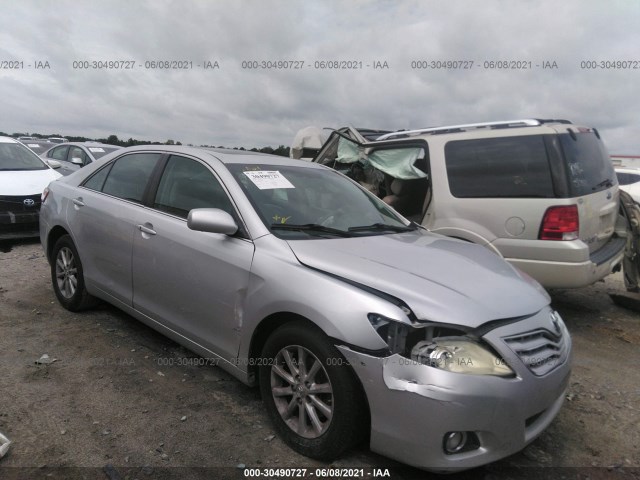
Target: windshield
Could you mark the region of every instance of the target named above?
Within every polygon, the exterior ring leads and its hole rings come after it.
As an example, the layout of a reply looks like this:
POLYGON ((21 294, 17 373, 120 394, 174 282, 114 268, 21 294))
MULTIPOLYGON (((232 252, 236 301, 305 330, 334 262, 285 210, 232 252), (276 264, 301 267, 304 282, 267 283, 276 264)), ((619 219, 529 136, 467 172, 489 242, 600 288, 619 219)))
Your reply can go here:
POLYGON ((114 151, 118 150, 118 148, 100 147, 89 147, 89 150, 95 159, 98 159, 114 151))
POLYGON ((23 145, 18 143, 0 143, 0 171, 17 171, 40 170, 44 170, 48 168, 40 159, 36 154, 23 145))
POLYGON ((397 233, 415 228, 391 210, 389 206, 373 195, 360 188, 344 176, 332 170, 293 166, 253 165, 231 164, 226 167, 231 171, 267 227, 278 237, 290 239, 315 238, 338 238, 346 236, 358 236, 397 233))

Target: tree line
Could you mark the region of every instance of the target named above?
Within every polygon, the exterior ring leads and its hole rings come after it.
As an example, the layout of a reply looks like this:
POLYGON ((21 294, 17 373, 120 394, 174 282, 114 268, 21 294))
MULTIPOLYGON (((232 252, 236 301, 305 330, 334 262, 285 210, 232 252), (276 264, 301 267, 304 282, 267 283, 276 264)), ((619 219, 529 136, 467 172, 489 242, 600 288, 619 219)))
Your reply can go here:
MULTIPOLYGON (((182 145, 181 141, 176 141, 169 139, 165 142, 154 141, 154 142, 129 138, 128 140, 120 139, 115 135, 111 135, 105 138, 92 139, 80 136, 63 136, 71 142, 79 142, 94 141, 107 144, 125 147, 140 145, 182 145)), ((260 148, 255 147, 247 150, 243 147, 233 147, 234 150, 248 151, 257 152, 289 157, 289 147, 282 145, 275 148, 269 146, 260 148)), ((8 136, 16 138, 20 136, 31 136, 40 139, 45 140, 50 137, 63 137, 59 134, 46 135, 35 133, 30 134, 26 133, 18 133, 8 134, 0 131, 0 136, 8 136)), ((200 145, 200 147, 219 148, 228 148, 223 146, 205 145, 200 145)), ((191 143, 187 146, 194 146, 191 143)))

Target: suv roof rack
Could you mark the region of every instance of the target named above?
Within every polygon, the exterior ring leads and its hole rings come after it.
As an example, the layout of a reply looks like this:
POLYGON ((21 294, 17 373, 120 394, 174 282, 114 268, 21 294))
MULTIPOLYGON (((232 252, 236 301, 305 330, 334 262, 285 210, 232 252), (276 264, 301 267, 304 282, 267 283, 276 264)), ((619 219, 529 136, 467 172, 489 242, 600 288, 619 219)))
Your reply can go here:
POLYGON ((510 128, 532 126, 538 126, 547 123, 560 123, 571 124, 569 120, 553 119, 522 119, 518 120, 499 121, 454 125, 449 126, 431 127, 422 129, 399 131, 383 135, 377 138, 376 141, 384 140, 400 136, 418 135, 424 133, 451 133, 464 131, 472 129, 487 128, 493 129, 504 128, 510 128))

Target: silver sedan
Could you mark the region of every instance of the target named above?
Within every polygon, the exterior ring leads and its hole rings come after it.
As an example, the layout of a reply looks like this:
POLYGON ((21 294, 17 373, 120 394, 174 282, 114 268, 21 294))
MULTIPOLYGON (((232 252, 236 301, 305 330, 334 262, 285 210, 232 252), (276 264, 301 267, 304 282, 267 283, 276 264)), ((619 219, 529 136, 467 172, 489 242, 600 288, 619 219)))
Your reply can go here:
POLYGON ((537 437, 551 422, 561 407, 570 372, 571 342, 568 331, 541 286, 483 247, 432 234, 400 216, 393 209, 341 174, 320 165, 246 152, 166 146, 121 149, 50 185, 43 195, 40 224, 41 242, 51 265, 52 286, 61 305, 74 312, 89 307, 101 298, 204 357, 250 385, 259 385, 264 403, 277 431, 294 450, 313 458, 332 460, 367 437, 373 451, 418 467, 439 471, 475 467, 515 453, 537 437))

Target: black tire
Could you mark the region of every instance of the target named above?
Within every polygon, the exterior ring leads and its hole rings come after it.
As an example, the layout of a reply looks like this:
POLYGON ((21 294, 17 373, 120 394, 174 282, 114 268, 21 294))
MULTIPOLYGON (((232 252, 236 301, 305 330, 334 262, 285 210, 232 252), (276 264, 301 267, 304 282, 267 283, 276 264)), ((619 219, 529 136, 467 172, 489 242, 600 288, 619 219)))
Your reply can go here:
POLYGON ((52 250, 51 265, 51 276, 53 288, 57 298, 63 307, 70 311, 77 312, 95 305, 98 301, 88 293, 85 287, 82 264, 76 248, 73 241, 69 235, 64 235, 57 240, 52 250))
POLYGON ((263 401, 274 425, 281 438, 294 450, 303 455, 320 460, 333 460, 362 440, 368 426, 368 407, 360 385, 352 369, 322 331, 303 322, 292 322, 279 327, 267 340, 263 348, 259 373, 260 388, 263 401), (290 374, 296 372, 300 374, 297 380, 290 374), (281 373, 289 374, 289 380, 285 380, 281 373), (288 353, 291 365, 285 360, 288 353))

